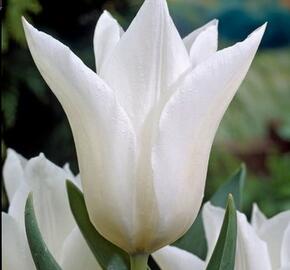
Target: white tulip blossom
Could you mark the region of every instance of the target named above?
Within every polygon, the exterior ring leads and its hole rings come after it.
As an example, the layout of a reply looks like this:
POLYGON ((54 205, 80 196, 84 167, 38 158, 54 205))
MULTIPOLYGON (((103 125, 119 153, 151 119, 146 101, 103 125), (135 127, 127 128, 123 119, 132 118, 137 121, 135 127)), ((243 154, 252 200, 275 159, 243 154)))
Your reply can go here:
POLYGON ((130 254, 149 253, 173 242, 184 234, 192 224, 200 208, 204 192, 209 155, 215 133, 224 113, 247 72, 259 45, 265 29, 265 25, 255 31, 243 41, 225 49, 217 51, 217 21, 215 20, 190 34, 182 40, 169 14, 166 0, 146 0, 126 32, 108 12, 104 12, 97 23, 94 38, 94 45, 96 72, 88 68, 69 48, 50 36, 34 28, 24 18, 23 23, 27 41, 33 58, 41 74, 62 105, 70 123, 75 142, 85 200, 91 221, 100 234, 130 254))
POLYGON ((7 213, 2 212, 2 270, 31 270, 36 269, 33 262, 25 232, 24 215, 25 202, 30 191, 32 191, 33 195, 35 211, 40 230, 48 248, 63 270, 78 270, 82 269, 91 270, 101 270, 101 269, 82 236, 74 220, 70 210, 65 184, 66 179, 72 180, 75 184, 79 185, 79 179, 70 172, 68 166, 64 169, 57 166, 49 161, 41 154, 37 157, 27 160, 13 150, 8 148, 7 157, 3 169, 3 177, 10 205, 7 213))
MULTIPOLYGON (((235 270, 290 270, 290 211, 284 211, 269 219, 262 214, 256 205, 254 204, 251 225, 244 214, 237 212, 237 244, 235 264, 235 270)), ((209 203, 205 203, 202 213, 208 247, 207 261, 203 261, 196 256, 184 250, 171 246, 166 246, 153 254, 154 258, 162 270, 175 270, 179 269, 186 270, 205 270, 216 244, 220 232, 225 211, 221 208, 213 206, 209 203)))

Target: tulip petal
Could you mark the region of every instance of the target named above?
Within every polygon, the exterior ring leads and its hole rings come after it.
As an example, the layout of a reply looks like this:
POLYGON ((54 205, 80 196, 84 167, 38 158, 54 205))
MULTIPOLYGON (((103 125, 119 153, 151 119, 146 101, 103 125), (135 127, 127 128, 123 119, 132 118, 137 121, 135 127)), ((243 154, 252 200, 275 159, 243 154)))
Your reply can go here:
POLYGON ((61 260, 60 264, 63 270, 78 270, 82 269, 87 270, 102 270, 102 269, 95 258, 77 227, 68 235, 68 236, 64 242, 62 250, 61 260))
POLYGON ((251 223, 255 230, 258 231, 261 227, 266 221, 267 219, 266 217, 261 211, 256 203, 254 203, 253 206, 252 210, 251 223))
POLYGON ((176 247, 171 246, 167 246, 152 254, 152 255, 154 259, 162 270, 175 270, 179 269, 186 270, 204 270, 205 268, 205 262, 204 262, 192 253, 186 251, 176 247))
POLYGON ((179 78, 190 66, 190 61, 184 45, 169 14, 167 4, 165 0, 146 0, 142 6, 126 32, 125 32, 102 69, 100 75, 109 85, 115 92, 121 104, 125 108, 137 131, 142 126, 147 116, 154 106, 158 105, 159 101, 171 94, 168 87, 179 78))
POLYGON ((286 230, 285 230, 282 242, 281 253, 281 263, 282 267, 286 267, 288 265, 289 268, 290 266, 290 221, 289 223, 286 230))
POLYGON ((111 89, 91 70, 65 46, 48 35, 35 29, 24 20, 24 27, 29 47, 35 62, 43 77, 61 103, 68 117, 72 130, 76 146, 81 177, 84 194, 91 220, 102 235, 124 249, 128 248, 128 239, 131 239, 133 218, 132 207, 135 188, 134 184, 135 150, 135 134, 130 121, 124 110, 117 101, 111 89))
POLYGON ((190 49, 190 56, 193 67, 197 66, 200 63, 204 61, 214 54, 217 50, 218 46, 218 33, 217 24, 215 24, 208 27, 197 36, 190 49))
POLYGON ((270 259, 266 243, 259 238, 254 229, 248 222, 244 214, 238 213, 238 235, 237 244, 236 259, 235 270, 272 270, 270 259), (262 257, 264 259, 258 259, 262 257))
POLYGON ((2 212, 2 270, 20 270, 18 269, 26 270, 31 270, 35 269, 30 252, 27 241, 26 237, 25 232, 10 215, 6 214, 2 212))
POLYGON ((98 72, 101 70, 102 66, 116 45, 120 39, 120 38, 124 31, 118 23, 112 16, 108 11, 104 11, 100 17, 97 23, 94 34, 94 52, 95 56, 96 68, 98 72))
POLYGON ((158 210, 164 215, 161 227, 164 231, 184 232, 190 227, 196 216, 201 204, 204 192, 206 174, 209 155, 213 140, 220 121, 230 102, 246 74, 252 61, 265 30, 265 25, 252 33, 245 41, 218 52, 207 60, 196 67, 183 81, 176 85, 177 90, 166 104, 161 114, 156 142, 153 147, 152 158, 152 165, 154 176, 154 188, 157 199, 158 210), (167 226, 172 226, 171 230, 167 226))
POLYGON ((9 202, 11 202, 16 191, 24 180, 24 173, 23 173, 26 162, 26 159, 12 149, 8 149, 7 152, 7 157, 4 163, 3 168, 3 178, 5 186, 6 191, 8 196, 9 202))
POLYGON ((188 52, 189 53, 192 46, 194 42, 198 36, 198 35, 204 31, 208 28, 212 26, 218 26, 218 20, 216 19, 214 19, 212 20, 201 27, 198 28, 186 36, 183 40, 183 41, 188 52))
POLYGON ((258 231, 258 235, 267 243, 271 261, 272 265, 272 269, 278 269, 281 265, 281 257, 283 238, 287 228, 289 226, 290 220, 290 211, 285 211, 283 212, 278 214, 265 222, 258 231))
MULTIPOLYGON (((237 214, 238 227, 237 240, 237 246, 235 264, 235 270, 271 270, 271 265, 268 252, 266 243, 260 239, 254 230, 252 226, 248 223, 245 215, 239 212, 237 214), (257 258, 263 258, 263 260, 257 260, 257 258)), ((207 262, 210 258, 214 248, 219 235, 222 222, 224 214, 224 210, 221 208, 213 206, 209 203, 206 203, 203 208, 202 212, 207 240, 208 244, 207 262)))
POLYGON ((13 197, 13 198, 10 204, 8 212, 10 216, 12 216, 17 223, 18 223, 21 228, 25 229, 24 220, 24 215, 25 205, 30 189, 26 182, 23 182, 18 189, 13 197))
POLYGON ((67 236, 75 226, 75 222, 71 213, 67 196, 66 195, 66 190, 65 181, 70 177, 62 168, 58 167, 46 159, 42 153, 38 157, 30 159, 26 168, 25 175, 30 189, 33 193, 36 216, 42 236, 50 251, 55 259, 58 260, 62 245, 63 242, 67 236))
POLYGON ((225 212, 223 208, 213 206, 211 203, 207 202, 208 203, 205 203, 202 209, 202 215, 203 221, 206 237, 208 249, 206 260, 208 263, 213 253, 213 252, 219 236, 221 229, 225 212))

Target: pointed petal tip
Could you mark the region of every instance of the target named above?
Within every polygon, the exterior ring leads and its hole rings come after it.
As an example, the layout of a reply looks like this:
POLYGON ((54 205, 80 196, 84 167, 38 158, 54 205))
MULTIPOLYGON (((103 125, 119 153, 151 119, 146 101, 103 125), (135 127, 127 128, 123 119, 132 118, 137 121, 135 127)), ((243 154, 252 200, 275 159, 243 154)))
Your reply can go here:
POLYGON ((103 17, 113 18, 113 17, 109 11, 107 10, 103 10, 102 14, 101 14, 100 18, 103 17))
POLYGON ((33 29, 35 28, 28 22, 24 16, 21 17, 23 27, 26 33, 26 30, 33 29))
POLYGON ((267 26, 267 22, 264 23, 264 24, 259 27, 250 34, 247 39, 250 38, 254 38, 258 40, 261 40, 263 36, 267 26))
POLYGON ((216 18, 212 19, 208 24, 208 26, 216 26, 217 27, 219 23, 219 20, 216 18))

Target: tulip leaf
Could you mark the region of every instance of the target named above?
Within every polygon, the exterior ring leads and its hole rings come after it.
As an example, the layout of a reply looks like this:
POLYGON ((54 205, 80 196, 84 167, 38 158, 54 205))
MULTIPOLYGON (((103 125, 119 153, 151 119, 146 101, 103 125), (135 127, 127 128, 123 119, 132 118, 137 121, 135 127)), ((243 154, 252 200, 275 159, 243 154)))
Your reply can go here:
MULTIPOLYGON (((237 207, 237 209, 241 209, 242 205, 242 195, 245 179, 246 172, 246 168, 243 163, 238 170, 217 190, 210 200, 213 205, 225 208, 227 200, 227 197, 229 193, 233 194, 237 207)), ((181 238, 176 241, 173 245, 192 253, 204 260, 207 254, 207 246, 201 213, 200 212, 194 222, 190 228, 181 238)))
POLYGON ((227 197, 229 193, 233 194, 234 200, 235 200, 236 208, 241 211, 242 205, 242 196, 245 180, 246 172, 246 168, 244 164, 242 164, 238 170, 229 178, 229 180, 224 183, 211 198, 210 200, 213 205, 225 208, 226 206, 227 201, 227 197))
POLYGON ((235 205, 234 200, 231 194, 228 197, 228 201, 224 218, 219 237, 218 239, 212 255, 208 264, 206 270, 234 270, 235 262, 236 245, 237 237, 237 217, 235 205))
POLYGON ((78 225, 80 230, 92 252, 100 265, 103 269, 118 270, 130 270, 130 262, 128 254, 107 240, 99 234, 91 222, 89 216, 85 203, 84 197, 82 192, 71 181, 67 180, 66 184, 69 201, 72 212, 76 222, 78 225))
POLYGON ((31 192, 27 199, 25 207, 25 223, 26 233, 33 260, 35 264, 37 270, 61 270, 61 268, 51 254, 46 245, 43 239, 40 231, 38 225, 34 209, 33 202, 33 197, 31 192))

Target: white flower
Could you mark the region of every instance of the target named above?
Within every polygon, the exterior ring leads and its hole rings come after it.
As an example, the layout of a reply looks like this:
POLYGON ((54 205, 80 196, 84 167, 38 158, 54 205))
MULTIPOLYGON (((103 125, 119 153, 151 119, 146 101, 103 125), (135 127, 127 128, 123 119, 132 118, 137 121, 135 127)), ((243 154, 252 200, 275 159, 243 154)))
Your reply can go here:
MULTIPOLYGON (((237 222, 238 226, 237 237, 237 245, 235 265, 235 270, 290 270, 290 211, 285 211, 269 219, 267 219, 254 204, 251 225, 247 220, 245 215, 239 212, 237 214, 237 222)), ((224 215, 224 209, 213 206, 209 203, 205 203, 202 212, 208 248, 208 254, 205 262, 201 260, 196 256, 184 250, 170 246, 165 247, 154 253, 153 256, 162 270, 188 270, 192 269, 199 270, 205 270, 208 262, 211 256, 217 241, 221 228, 224 215)))
POLYGON ((186 232, 195 219, 201 204, 204 192, 209 154, 214 137, 220 121, 231 100, 246 74, 252 61, 264 32, 265 25, 255 31, 244 41, 233 46, 217 52, 217 21, 215 20, 182 40, 179 35, 169 14, 166 0, 146 0, 126 32, 107 11, 100 18, 95 30, 94 45, 97 73, 91 70, 68 48, 50 36, 35 29, 24 20, 23 24, 31 54, 41 74, 62 105, 68 117, 72 130, 76 146, 85 200, 92 223, 103 236, 129 253, 151 252, 174 241, 186 232))
POLYGON ((92 270, 101 269, 88 247, 79 230, 74 220, 70 210, 65 185, 66 178, 72 180, 75 184, 79 185, 77 177, 74 177, 66 165, 66 170, 55 165, 49 161, 41 154, 37 157, 27 160, 18 154, 13 149, 8 149, 7 157, 3 169, 3 175, 5 186, 9 200, 10 206, 7 214, 2 211, 2 270, 31 270, 36 269, 33 262, 25 233, 24 216, 25 203, 29 192, 33 192, 35 210, 38 223, 43 237, 50 251, 61 266, 63 270, 77 270, 81 269, 92 270))

